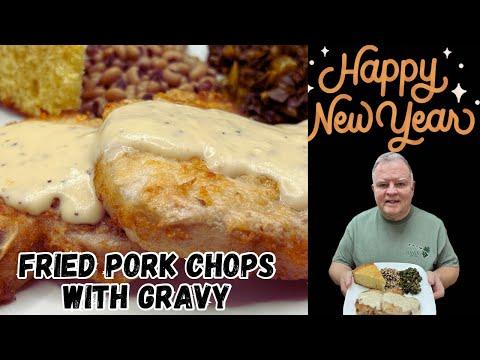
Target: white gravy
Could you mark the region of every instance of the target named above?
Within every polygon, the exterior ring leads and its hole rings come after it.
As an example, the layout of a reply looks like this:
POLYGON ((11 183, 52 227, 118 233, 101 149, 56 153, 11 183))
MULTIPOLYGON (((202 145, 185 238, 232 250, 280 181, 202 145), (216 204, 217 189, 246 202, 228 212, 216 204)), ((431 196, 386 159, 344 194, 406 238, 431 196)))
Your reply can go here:
POLYGON ((69 223, 82 224, 95 224, 101 219, 104 213, 103 207, 96 196, 92 176, 94 163, 92 154, 97 142, 97 130, 92 127, 53 123, 42 121, 26 121, 0 128, 0 195, 6 204, 12 207, 29 213, 33 215, 37 215, 49 209, 55 198, 60 199, 59 208, 62 219, 69 223))
POLYGON ((281 200, 293 208, 300 210, 306 209, 308 201, 307 184, 308 180, 307 121, 294 125, 267 125, 235 114, 213 109, 208 110, 161 101, 143 101, 118 108, 110 113, 102 127, 99 139, 99 151, 117 150, 126 147, 131 147, 161 155, 168 158, 183 159, 198 157, 203 159, 210 170, 232 177, 236 177, 245 174, 256 174, 265 175, 277 181, 279 185, 281 200))
POLYGON ((362 304, 366 305, 377 310, 381 310, 382 298, 382 294, 380 291, 374 290, 370 290, 361 293, 358 298, 359 303, 362 304))

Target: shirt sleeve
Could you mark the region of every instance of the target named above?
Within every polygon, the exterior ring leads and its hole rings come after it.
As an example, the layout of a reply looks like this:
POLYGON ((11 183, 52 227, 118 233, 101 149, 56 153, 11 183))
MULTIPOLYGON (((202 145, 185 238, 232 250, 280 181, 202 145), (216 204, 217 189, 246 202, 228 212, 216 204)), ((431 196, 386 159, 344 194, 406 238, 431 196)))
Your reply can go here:
POLYGON ((352 268, 356 267, 353 260, 353 225, 351 221, 347 227, 343 236, 333 257, 332 262, 342 263, 352 268))
POLYGON ((439 230, 438 241, 438 254, 435 268, 445 266, 459 267, 459 260, 449 240, 446 228, 442 222, 439 230))

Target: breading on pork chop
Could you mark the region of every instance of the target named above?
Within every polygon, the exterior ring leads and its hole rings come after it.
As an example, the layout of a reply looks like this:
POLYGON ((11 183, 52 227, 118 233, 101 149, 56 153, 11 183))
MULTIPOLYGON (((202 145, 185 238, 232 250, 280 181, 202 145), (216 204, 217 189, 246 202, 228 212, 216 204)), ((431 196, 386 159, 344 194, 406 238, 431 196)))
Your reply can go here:
POLYGON ((123 154, 110 161, 103 158, 96 164, 95 183, 97 193, 107 212, 118 221, 129 237, 145 249, 152 251, 174 251, 184 257, 195 251, 252 251, 257 252, 272 251, 276 256, 277 277, 284 279, 307 279, 307 211, 296 211, 279 202, 279 192, 276 182, 261 176, 242 176, 234 179, 210 172, 202 160, 179 161, 167 159, 146 152, 132 151, 123 154))
MULTIPOLYGON (((174 103, 188 105, 205 109, 215 109, 227 111, 240 114, 240 110, 227 98, 223 94, 216 92, 205 92, 193 93, 188 91, 176 89, 172 89, 164 93, 159 93, 154 96, 154 100, 163 100, 174 103)), ((107 104, 102 114, 103 118, 107 117, 109 113, 120 106, 126 105, 132 103, 138 102, 141 100, 127 99, 116 103, 111 103, 107 104)))
POLYGON ((142 252, 141 248, 136 244, 128 239, 122 229, 106 214, 99 223, 94 225, 82 224, 70 224, 62 220, 56 212, 50 211, 40 216, 40 220, 44 237, 43 246, 43 251, 52 252, 60 251, 63 252, 91 252, 96 256, 97 262, 97 270, 90 280, 100 282, 124 282, 129 281, 119 272, 115 273, 113 279, 105 279, 103 274, 105 253, 114 252, 118 252, 125 254, 131 251, 142 252))
MULTIPOLYGON (((148 251, 174 251, 184 257, 195 251, 252 251, 257 252, 272 251, 276 256, 276 277, 283 279, 307 279, 307 244, 308 210, 297 211, 281 202, 278 185, 275 181, 264 176, 245 175, 233 178, 210 171, 203 160, 196 158, 179 161, 131 148, 127 151, 116 154, 113 158, 104 155, 96 164, 94 182, 98 197, 107 211, 125 230, 130 239, 148 251)), ((195 106, 208 108, 208 101, 195 106)), ((109 107, 104 115, 108 115, 115 107, 109 107)), ((167 99, 186 104, 174 98, 167 99)))

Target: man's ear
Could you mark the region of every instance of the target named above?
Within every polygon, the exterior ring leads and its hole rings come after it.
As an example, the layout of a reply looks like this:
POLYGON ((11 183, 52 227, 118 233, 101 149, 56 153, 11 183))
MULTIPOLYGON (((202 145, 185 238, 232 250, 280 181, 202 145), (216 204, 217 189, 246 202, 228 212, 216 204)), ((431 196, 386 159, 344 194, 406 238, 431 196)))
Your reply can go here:
POLYGON ((416 185, 415 181, 412 181, 412 189, 413 193, 415 189, 415 183, 416 185))
POLYGON ((371 188, 374 193, 374 184, 373 185, 372 183, 371 188))

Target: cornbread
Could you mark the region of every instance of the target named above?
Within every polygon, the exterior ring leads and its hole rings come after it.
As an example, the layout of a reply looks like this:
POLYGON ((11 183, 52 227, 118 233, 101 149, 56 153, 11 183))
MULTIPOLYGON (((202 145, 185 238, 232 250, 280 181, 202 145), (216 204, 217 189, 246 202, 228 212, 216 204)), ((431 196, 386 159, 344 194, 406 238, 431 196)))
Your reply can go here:
POLYGON ((43 113, 57 115, 66 110, 79 110, 81 103, 82 84, 85 60, 85 46, 79 45, 54 46, 40 45, 1 45, 0 50, 0 101, 6 105, 14 108, 27 115, 38 116, 43 113))
POLYGON ((381 290, 383 291, 385 288, 386 282, 382 275, 380 271, 375 264, 371 263, 361 265, 352 271, 354 279, 357 284, 362 285, 369 288, 381 290))

